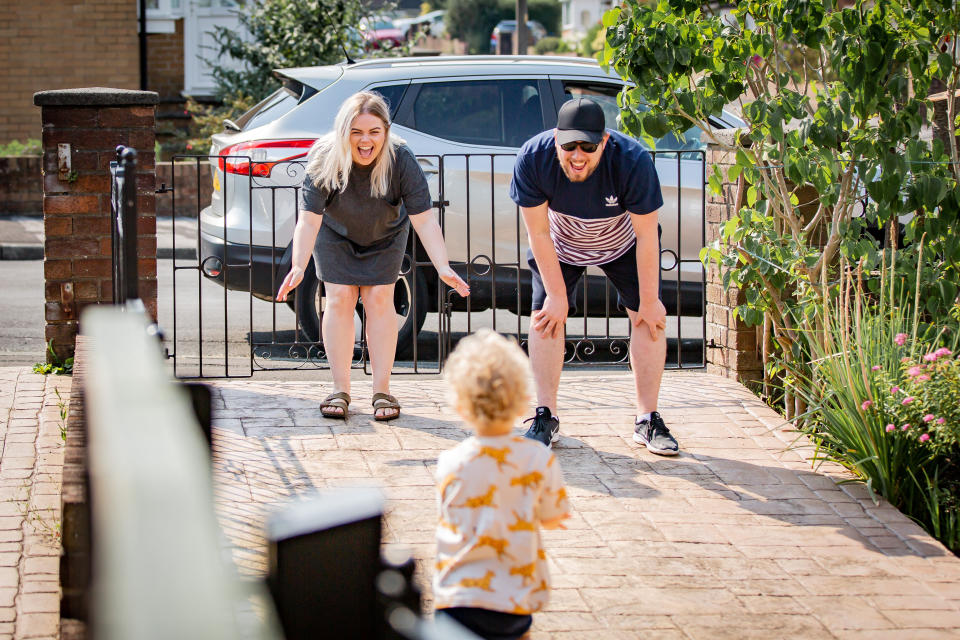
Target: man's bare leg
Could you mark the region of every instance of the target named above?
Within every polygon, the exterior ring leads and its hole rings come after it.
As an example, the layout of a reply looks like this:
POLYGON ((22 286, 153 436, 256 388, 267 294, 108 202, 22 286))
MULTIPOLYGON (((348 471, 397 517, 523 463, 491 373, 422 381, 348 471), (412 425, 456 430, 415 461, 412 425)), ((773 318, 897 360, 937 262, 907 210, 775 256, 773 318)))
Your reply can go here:
POLYGON ((664 330, 658 331, 657 339, 651 339, 647 324, 642 324, 638 327, 633 324, 636 316, 635 312, 627 310, 631 321, 630 358, 635 381, 637 414, 641 415, 657 410, 658 396, 665 363, 666 351, 666 339, 664 330))
MULTIPOLYGON (((633 438, 635 442, 645 445, 650 452, 668 456, 677 455, 680 446, 656 411, 666 354, 666 340, 664 331, 657 331, 657 338, 651 338, 649 330, 645 323, 638 327, 631 324, 630 354, 635 383, 637 417, 643 416, 645 419, 635 424, 633 438)), ((631 321, 635 317, 631 311, 631 321)))
POLYGON ((552 414, 556 414, 558 390, 563 363, 564 347, 565 341, 564 337, 545 337, 541 332, 531 329, 528 339, 528 349, 534 376, 537 406, 544 406, 549 408, 552 414))

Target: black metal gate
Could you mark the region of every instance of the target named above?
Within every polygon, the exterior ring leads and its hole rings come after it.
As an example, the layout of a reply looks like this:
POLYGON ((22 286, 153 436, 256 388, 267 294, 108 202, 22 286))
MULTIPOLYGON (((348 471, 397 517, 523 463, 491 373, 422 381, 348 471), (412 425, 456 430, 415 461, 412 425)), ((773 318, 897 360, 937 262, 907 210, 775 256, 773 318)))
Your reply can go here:
MULTIPOLYGON (((261 370, 328 369, 322 339, 323 288, 310 268, 291 305, 272 299, 290 265, 290 244, 304 172, 303 161, 265 162, 246 156, 175 156, 170 163, 172 182, 159 188, 158 211, 180 212, 162 232, 170 234, 171 262, 168 272, 170 299, 159 299, 161 318, 177 377, 248 377, 261 370), (212 180, 214 205, 202 198, 204 180, 212 180), (214 175, 201 177, 206 165, 214 175)), ((453 154, 441 156, 417 156, 429 177, 452 265, 471 286, 472 296, 462 299, 440 281, 412 231, 395 296, 400 334, 394 374, 439 372, 448 353, 461 336, 486 326, 526 343, 531 295, 525 232, 518 209, 506 194, 515 154, 453 154)), ((701 368, 705 362, 705 276, 696 254, 705 242, 706 154, 702 151, 659 151, 653 154, 664 189, 665 204, 659 218, 665 235, 661 252, 662 298, 668 312, 668 368, 701 368)), ((568 366, 627 366, 629 355, 629 320, 617 304, 616 291, 601 273, 590 268, 577 290, 577 314, 568 319, 565 361, 568 366)), ((354 367, 368 371, 362 308, 359 304, 355 319, 354 367)))

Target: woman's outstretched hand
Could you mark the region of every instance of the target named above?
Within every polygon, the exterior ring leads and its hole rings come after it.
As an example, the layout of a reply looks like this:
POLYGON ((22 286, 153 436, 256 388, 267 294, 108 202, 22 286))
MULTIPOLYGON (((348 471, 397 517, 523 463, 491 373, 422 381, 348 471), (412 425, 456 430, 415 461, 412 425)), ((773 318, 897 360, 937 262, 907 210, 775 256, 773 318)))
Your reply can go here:
POLYGON ((470 289, 466 282, 449 266, 444 267, 437 270, 440 278, 443 282, 452 288, 462 297, 470 296, 470 289))
POLYGON ((304 271, 297 267, 293 266, 281 284, 276 297, 277 301, 285 301, 289 292, 296 288, 302 280, 304 275, 304 271))

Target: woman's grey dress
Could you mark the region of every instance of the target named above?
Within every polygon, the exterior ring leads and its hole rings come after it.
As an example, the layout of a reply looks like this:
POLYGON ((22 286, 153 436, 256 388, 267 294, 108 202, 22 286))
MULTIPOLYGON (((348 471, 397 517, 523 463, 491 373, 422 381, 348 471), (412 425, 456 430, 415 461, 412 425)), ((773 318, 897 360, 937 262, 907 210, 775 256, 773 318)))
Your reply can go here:
POLYGON ((388 193, 382 199, 370 196, 370 181, 372 166, 353 165, 346 189, 330 195, 325 188, 316 186, 310 176, 305 177, 300 197, 300 209, 323 215, 323 221, 317 237, 313 255, 318 275, 323 282, 363 286, 393 284, 397 280, 404 255, 409 228, 408 214, 420 214, 432 208, 432 201, 424 174, 411 150, 403 144, 397 147, 388 193))

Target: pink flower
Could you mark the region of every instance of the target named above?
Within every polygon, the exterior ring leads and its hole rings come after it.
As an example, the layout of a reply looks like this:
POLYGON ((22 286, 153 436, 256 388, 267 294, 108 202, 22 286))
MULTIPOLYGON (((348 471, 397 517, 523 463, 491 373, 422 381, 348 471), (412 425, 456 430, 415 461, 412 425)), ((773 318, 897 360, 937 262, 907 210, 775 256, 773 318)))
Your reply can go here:
POLYGON ((904 431, 909 430, 911 426, 909 423, 905 423, 907 424, 902 425, 901 430, 904 431))
POLYGON ((924 354, 923 359, 928 362, 934 362, 937 360, 938 356, 935 352, 924 354))
POLYGON ((901 403, 903 405, 907 405, 911 403, 915 399, 911 396, 907 396, 901 403))
POLYGON ((888 424, 885 428, 886 432, 891 432, 895 430, 895 426, 892 424, 888 424))
POLYGON ((910 361, 910 358, 908 357, 902 357, 900 361, 902 363, 906 363, 910 361))
POLYGON ((930 438, 929 434, 925 433, 919 437, 920 442, 925 442, 929 440, 930 438))
POLYGON ((870 408, 872 406, 873 402, 869 400, 865 400, 861 405, 861 409, 865 411, 866 410, 870 408))
POLYGON ((903 333, 899 333, 895 336, 894 341, 896 344, 901 346, 904 345, 907 338, 907 334, 903 333))
POLYGON ((881 366, 877 365, 875 365, 870 369, 873 371, 877 371, 881 370, 881 366))
POLYGON ((929 375, 925 374, 916 377, 916 381, 926 381, 931 379, 929 375))
POLYGON ((920 375, 921 371, 920 367, 918 366, 913 366, 908 369, 907 374, 912 377, 920 375))
POLYGON ((952 354, 951 350, 945 347, 941 347, 933 353, 938 357, 948 356, 952 354))
POLYGON ((936 420, 936 424, 941 425, 945 423, 945 419, 941 417, 936 420))
POLYGON ((899 392, 900 390, 899 386, 893 386, 891 389, 891 394, 895 394, 899 392))
POLYGON ((932 414, 925 414, 927 415, 923 416, 923 420, 925 423, 929 423, 930 421, 934 420, 935 416, 932 414))

